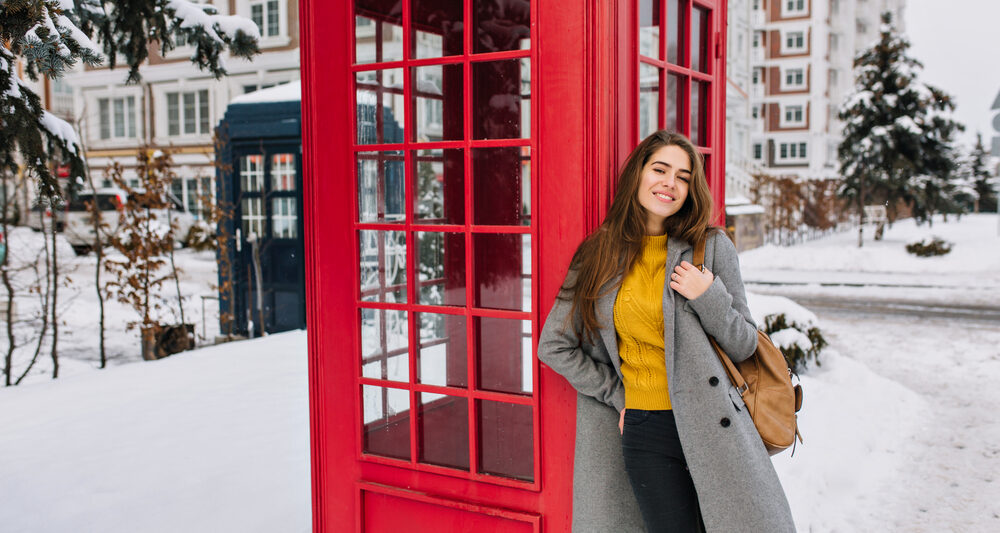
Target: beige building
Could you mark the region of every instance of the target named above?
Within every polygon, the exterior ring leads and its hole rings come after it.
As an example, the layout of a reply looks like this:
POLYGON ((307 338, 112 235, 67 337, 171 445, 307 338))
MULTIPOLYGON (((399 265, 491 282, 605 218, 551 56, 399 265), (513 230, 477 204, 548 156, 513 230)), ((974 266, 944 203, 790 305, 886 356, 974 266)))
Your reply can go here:
POLYGON ((229 75, 217 81, 210 73, 200 70, 189 59, 195 48, 179 42, 177 48, 164 55, 152 50, 148 62, 139 69, 143 79, 138 84, 126 85, 127 68, 86 68, 66 79, 73 92, 73 103, 90 169, 96 182, 101 183, 106 171, 115 160, 125 166, 126 178, 134 178, 135 154, 140 145, 172 151, 178 178, 173 187, 174 193, 197 215, 199 195, 215 193, 214 147, 213 132, 231 100, 239 95, 299 79, 298 3, 292 0, 215 0, 205 2, 214 4, 221 14, 237 14, 253 20, 261 30, 260 54, 251 61, 224 56, 224 63, 229 75))

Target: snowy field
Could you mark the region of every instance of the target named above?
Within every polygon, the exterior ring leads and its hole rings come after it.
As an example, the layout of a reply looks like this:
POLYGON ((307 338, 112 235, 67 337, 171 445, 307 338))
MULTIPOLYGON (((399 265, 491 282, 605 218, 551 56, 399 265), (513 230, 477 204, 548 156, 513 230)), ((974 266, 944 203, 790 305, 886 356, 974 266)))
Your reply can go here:
MULTIPOLYGON (((71 354, 76 370, 54 382, 41 377, 19 387, 0 390, 0 532, 309 531, 310 499, 306 339, 302 331, 196 350, 154 362, 121 365, 92 372, 95 344, 78 328, 71 354)), ((990 532, 1000 529, 1000 421, 993 412, 1000 402, 1000 323, 993 321, 814 311, 831 347, 800 377, 806 396, 799 418, 805 444, 774 458, 800 531, 821 532, 990 532)), ((936 221, 932 230, 903 220, 887 231, 885 240, 856 249, 856 233, 836 235, 791 248, 770 247, 741 254, 746 280, 772 283, 749 285, 755 291, 797 296, 927 301, 960 305, 1000 305, 1000 245, 995 214, 936 221), (956 244, 949 256, 924 259, 907 256, 902 245, 935 234, 956 244), (796 283, 786 286, 772 285, 781 279, 796 283)), ((137 360, 136 339, 118 338, 119 364, 137 360)), ((184 261, 195 284, 195 267, 211 255, 189 254, 184 261)), ((757 314, 775 302, 758 294, 751 300, 757 314)), ((85 273, 86 258, 77 268, 85 273)))

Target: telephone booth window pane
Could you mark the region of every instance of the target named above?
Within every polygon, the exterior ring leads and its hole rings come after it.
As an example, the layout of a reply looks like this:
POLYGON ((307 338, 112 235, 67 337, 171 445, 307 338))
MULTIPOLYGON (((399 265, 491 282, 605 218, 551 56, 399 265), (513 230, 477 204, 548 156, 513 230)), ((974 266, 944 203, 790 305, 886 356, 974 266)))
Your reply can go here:
POLYGON ((420 400, 418 422, 420 438, 419 455, 420 462, 465 470, 469 471, 469 455, 468 400, 464 398, 437 394, 421 393, 418 396, 420 400))
POLYGON ((464 188, 464 157, 461 149, 447 149, 443 150, 421 150, 413 154, 416 170, 412 173, 416 180, 414 200, 414 210, 416 219, 423 223, 444 224, 464 224, 465 193, 464 188))
POLYGON ((517 147, 477 148, 472 150, 473 185, 474 193, 474 223, 478 225, 530 225, 530 147, 517 147))
POLYGON ((526 311, 531 311, 530 279, 531 275, 531 257, 530 234, 474 234, 473 239, 476 288, 475 289, 475 306, 486 308, 526 311))
POLYGON ((702 146, 708 146, 707 127, 708 82, 691 81, 691 131, 690 138, 695 145, 702 146))
POLYGON ((666 101, 666 123, 665 128, 671 131, 677 132, 681 132, 681 125, 680 121, 681 115, 681 107, 680 88, 684 86, 685 78, 679 75, 673 74, 667 74, 666 101))
POLYGON ((465 234, 454 232, 417 232, 418 299, 420 304, 431 305, 466 306, 465 234))
POLYGON ((660 68, 640 62, 639 67, 639 138, 643 139, 659 129, 659 120, 660 68))
POLYGON ((296 205, 297 199, 294 197, 277 197, 272 199, 271 224, 272 234, 272 238, 291 239, 297 238, 297 209, 296 205))
POLYGON ((296 176, 295 155, 290 153, 273 154, 271 173, 273 191, 294 191, 296 188, 296 176))
POLYGON ((479 433, 480 472, 529 481, 533 480, 534 461, 532 406, 481 400, 477 402, 479 433))
POLYGON ((660 59, 660 0, 641 0, 639 7, 639 54, 647 56, 656 59, 660 59))
POLYGON ((249 155, 240 158, 240 176, 241 192, 245 193, 252 192, 259 192, 263 190, 264 178, 263 155, 249 155))
POLYGON ((431 58, 455 55, 461 55, 463 51, 463 2, 442 2, 438 0, 411 0, 411 19, 412 37, 411 44, 412 56, 416 58, 431 58))
POLYGON ((380 2, 373 0, 355 0, 355 60, 357 64, 380 62, 397 61, 402 59, 403 44, 402 17, 398 11, 387 10, 379 6, 380 2))
POLYGON ((365 453, 401 459, 410 459, 410 418, 409 391, 400 389, 363 385, 363 449, 365 453))
POLYGON ((530 63, 527 58, 472 63, 472 76, 473 98, 472 104, 473 134, 475 139, 526 138, 530 136, 530 97, 531 93, 530 72, 530 63))
POLYGON ((687 0, 666 0, 667 6, 667 16, 666 20, 667 30, 667 63, 680 65, 683 51, 681 50, 682 40, 682 35, 687 34, 684 30, 684 22, 682 19, 687 0))
POLYGON ((435 65, 413 68, 412 98, 416 116, 415 141, 420 142, 463 139, 463 64, 450 64, 448 65, 435 65))
POLYGON ((403 68, 356 72, 356 83, 357 144, 382 144, 403 142, 404 118, 403 68))
POLYGON ((497 52, 530 48, 530 2, 526 0, 515 2, 473 1, 473 53, 479 53, 497 52))
POLYGON ((418 379, 421 384, 466 388, 468 380, 467 366, 467 343, 466 320, 465 315, 451 315, 431 313, 418 313, 417 318, 420 335, 420 348, 418 354, 418 379))
POLYGON ((241 213, 243 238, 246 239, 253 235, 259 237, 263 237, 264 215, 262 209, 262 199, 258 197, 252 197, 250 198, 243 198, 241 202, 241 213))
POLYGON ((384 152, 361 152, 357 154, 358 206, 358 218, 360 222, 370 222, 385 223, 405 221, 405 194, 404 157, 402 151, 388 151, 384 152))
POLYGON ((698 7, 693 7, 692 12, 691 37, 690 45, 691 47, 691 53, 692 69, 701 72, 708 72, 709 59, 708 55, 708 27, 709 11, 698 7))
POLYGON ((409 378, 408 357, 408 334, 407 313, 403 311, 379 309, 361 308, 362 377, 407 382, 409 378))
POLYGON ((399 231, 359 230, 360 268, 361 278, 360 282, 361 300, 366 301, 397 303, 406 303, 406 247, 405 232, 399 231))
POLYGON ((476 319, 475 327, 477 356, 478 389, 485 390, 530 395, 533 388, 531 326, 530 321, 499 318, 481 317, 476 319))

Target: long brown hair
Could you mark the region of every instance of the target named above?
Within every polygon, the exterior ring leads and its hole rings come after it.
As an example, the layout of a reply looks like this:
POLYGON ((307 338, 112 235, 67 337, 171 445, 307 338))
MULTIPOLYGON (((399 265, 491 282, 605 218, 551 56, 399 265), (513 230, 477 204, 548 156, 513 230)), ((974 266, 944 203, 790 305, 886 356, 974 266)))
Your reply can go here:
POLYGON ((664 227, 668 235, 695 244, 710 230, 714 207, 707 183, 702 156, 688 138, 681 134, 660 130, 647 137, 632 151, 619 173, 615 195, 606 217, 599 227, 580 244, 571 261, 570 270, 576 270, 575 281, 562 287, 558 298, 573 301, 570 318, 580 312, 581 322, 576 333, 581 339, 585 334, 591 339, 597 339, 600 326, 595 308, 597 300, 616 285, 600 290, 618 275, 631 269, 641 249, 643 238, 646 234, 647 213, 637 199, 642 171, 653 154, 662 147, 672 145, 680 147, 688 154, 691 166, 691 179, 687 198, 679 211, 665 220, 664 227))

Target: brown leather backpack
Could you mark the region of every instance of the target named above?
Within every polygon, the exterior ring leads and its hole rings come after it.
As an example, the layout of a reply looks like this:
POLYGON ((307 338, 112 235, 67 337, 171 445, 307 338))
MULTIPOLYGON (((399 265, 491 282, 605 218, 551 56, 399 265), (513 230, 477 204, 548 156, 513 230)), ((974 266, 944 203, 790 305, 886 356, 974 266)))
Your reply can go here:
MULTIPOLYGON (((781 351, 772 342, 765 332, 758 330, 758 341, 755 353, 745 360, 735 364, 710 336, 709 339, 725 368, 731 382, 741 396, 770 456, 779 453, 795 443, 796 438, 802 443, 802 438, 797 426, 797 413, 801 408, 803 393, 800 385, 792 386, 791 371, 781 351)), ((694 247, 694 266, 703 268, 707 236, 694 247)))

